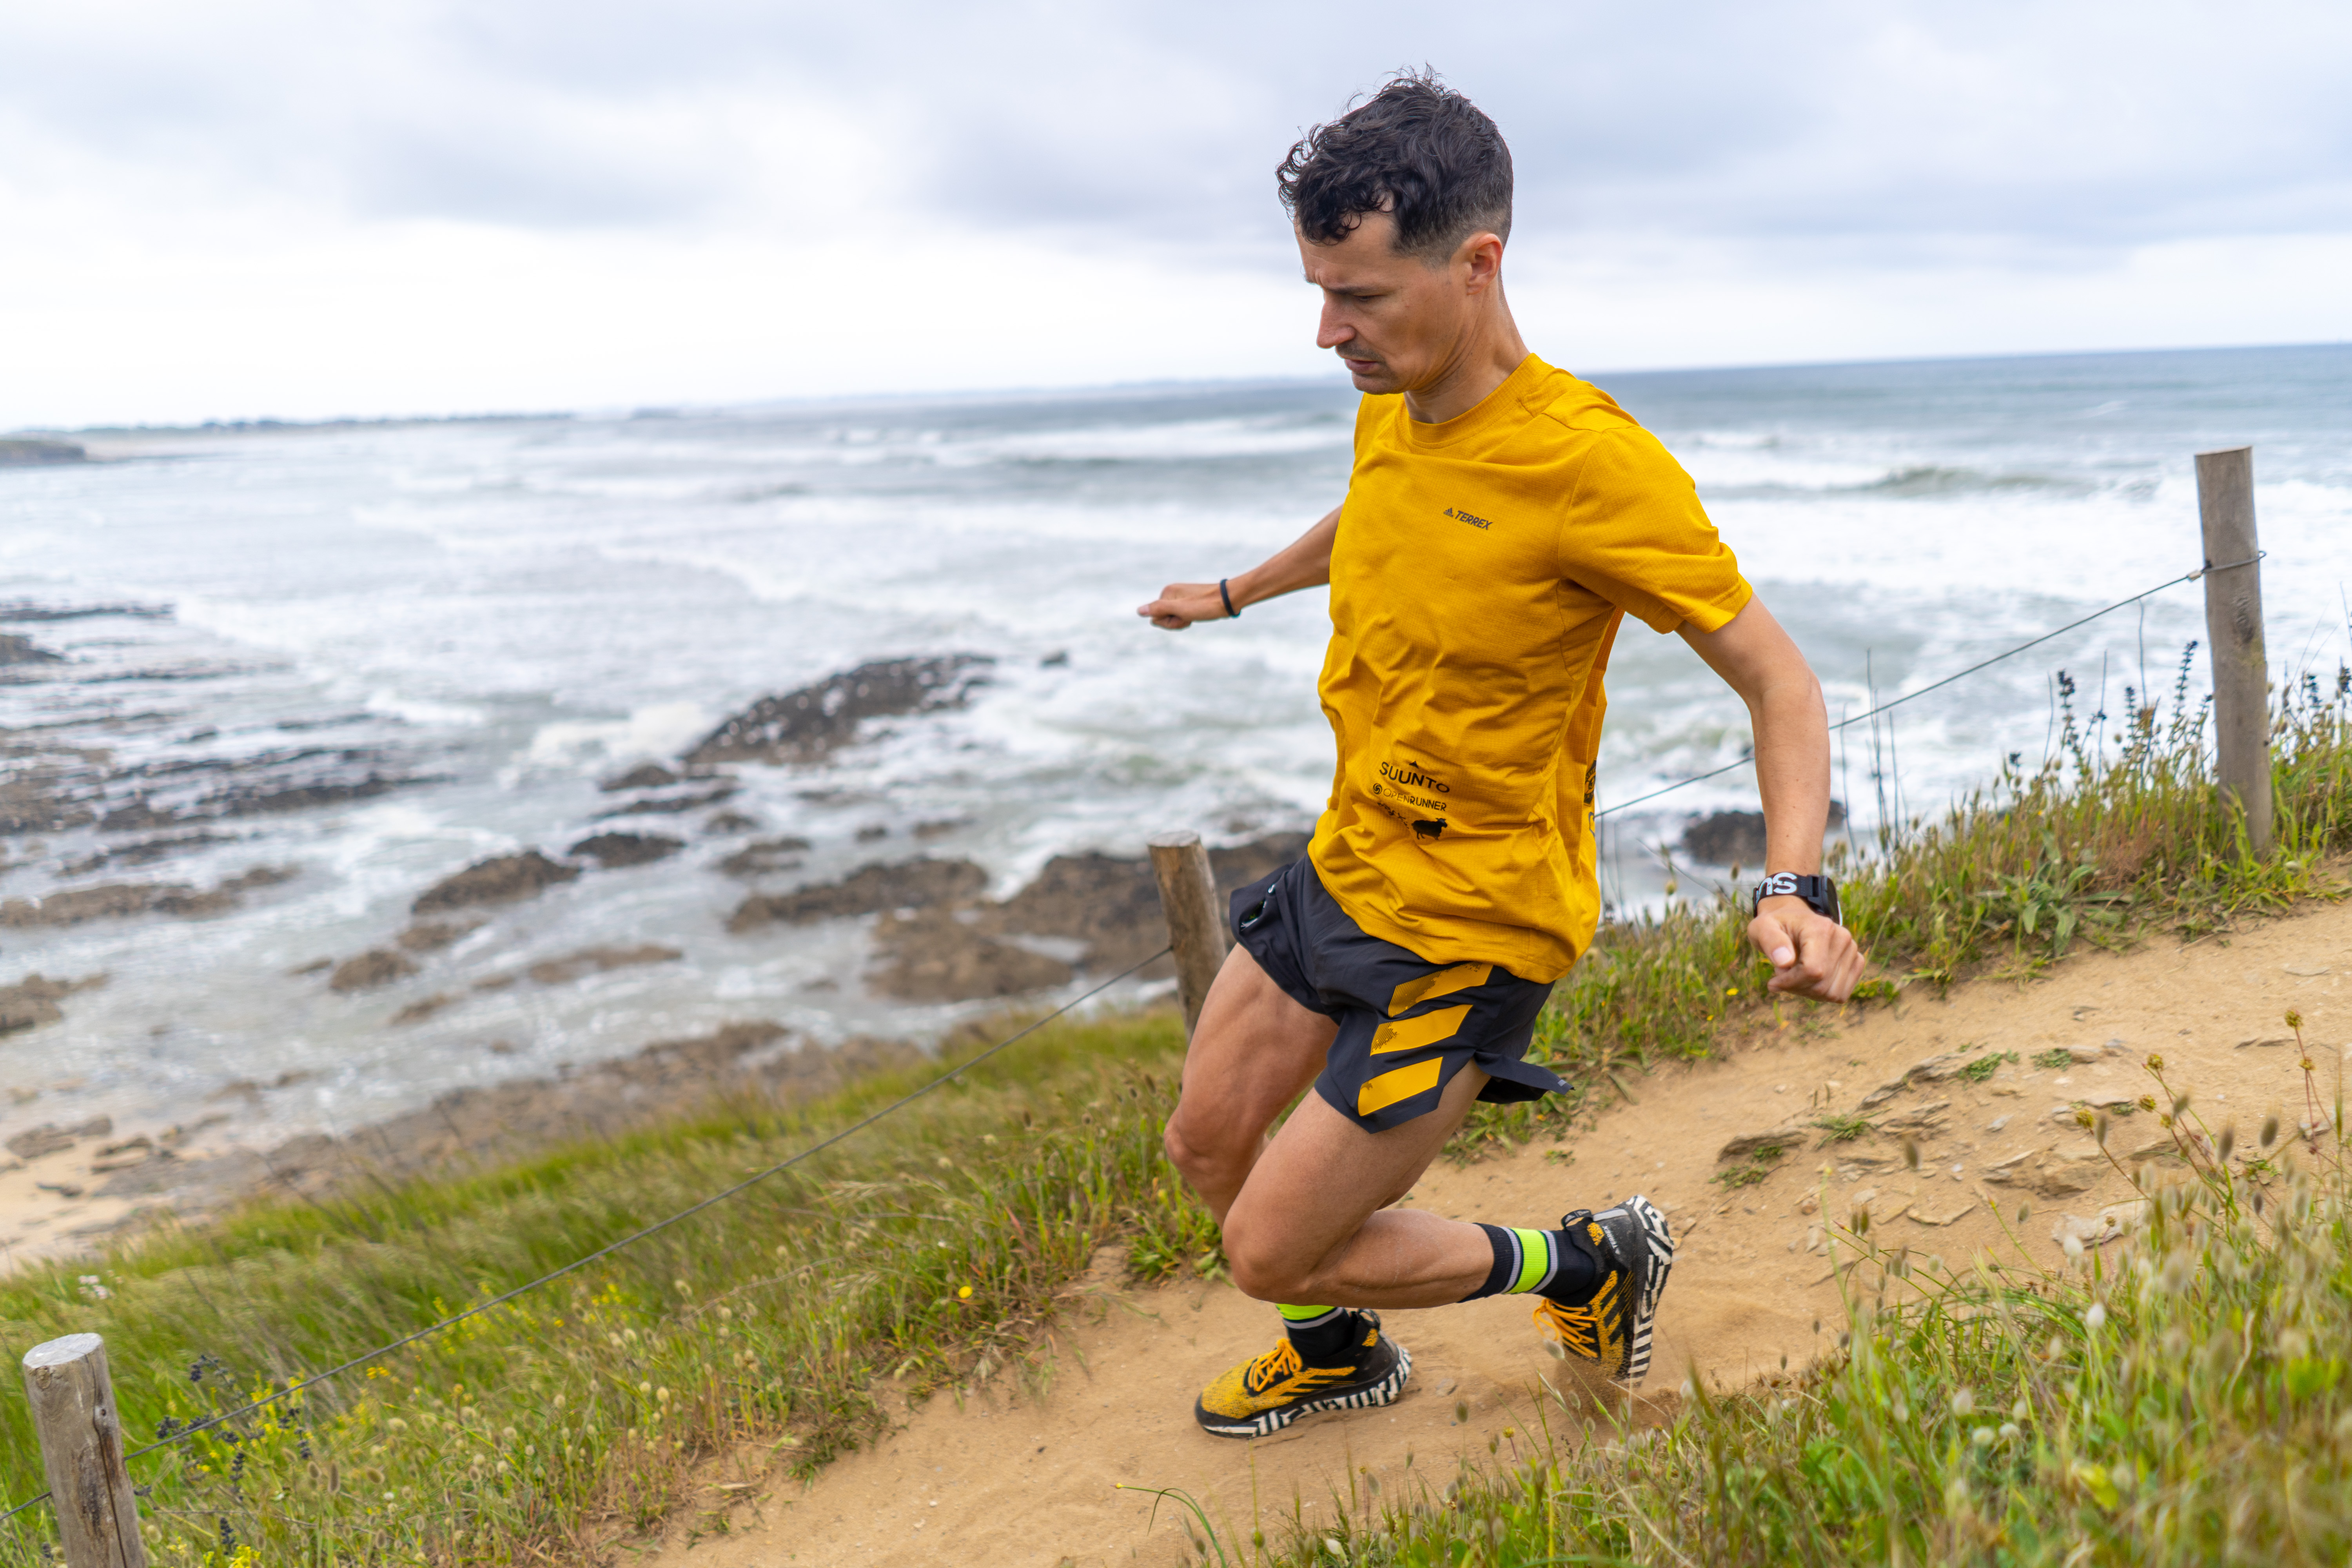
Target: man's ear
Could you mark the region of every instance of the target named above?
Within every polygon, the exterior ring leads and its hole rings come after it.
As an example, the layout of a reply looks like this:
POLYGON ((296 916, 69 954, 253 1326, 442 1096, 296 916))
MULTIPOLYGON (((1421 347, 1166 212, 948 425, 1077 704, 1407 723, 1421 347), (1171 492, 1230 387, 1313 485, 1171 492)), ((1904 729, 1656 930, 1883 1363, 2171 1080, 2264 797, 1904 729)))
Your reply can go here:
POLYGON ((1482 292, 1497 279, 1504 246, 1501 237, 1489 230, 1481 230, 1466 237, 1457 248, 1454 263, 1468 291, 1474 294, 1482 292))

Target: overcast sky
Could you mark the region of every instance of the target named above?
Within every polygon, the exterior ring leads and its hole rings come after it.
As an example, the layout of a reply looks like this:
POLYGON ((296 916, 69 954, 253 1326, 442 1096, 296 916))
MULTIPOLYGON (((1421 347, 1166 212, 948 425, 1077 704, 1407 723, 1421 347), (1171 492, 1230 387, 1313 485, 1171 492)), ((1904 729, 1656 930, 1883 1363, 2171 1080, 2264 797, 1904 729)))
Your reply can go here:
POLYGON ((796 0, 336 0, 0 2, 0 427, 128 421, 709 403, 854 393, 1328 373, 1271 173, 1292 139, 1402 65, 1431 63, 1499 121, 1518 166, 1517 220, 1505 274, 1532 347, 1578 370, 2352 339, 2352 7, 2340 0, 2238 5, 1990 0, 1485 4, 809 5, 796 0))

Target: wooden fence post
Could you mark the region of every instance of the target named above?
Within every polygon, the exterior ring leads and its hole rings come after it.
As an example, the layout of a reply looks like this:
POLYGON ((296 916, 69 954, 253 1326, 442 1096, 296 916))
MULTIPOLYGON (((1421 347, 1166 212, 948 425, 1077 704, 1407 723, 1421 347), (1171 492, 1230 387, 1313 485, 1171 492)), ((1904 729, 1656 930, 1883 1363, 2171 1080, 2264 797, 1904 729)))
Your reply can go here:
POLYGON ((1154 836, 1148 845, 1173 950, 1188 1039, 1197 1022, 1203 1001, 1225 954, 1229 937, 1207 854, 1197 832, 1177 831, 1154 836))
POLYGON ((59 1526, 66 1568, 144 1568, 147 1561, 140 1533, 137 1503, 126 1466, 121 1427, 101 1337, 81 1332, 38 1344, 23 1357, 24 1373, 51 1498, 59 1526))
POLYGON ((2209 647, 2212 670, 2218 783, 2242 811, 2248 843, 2255 855, 2267 854, 2273 842, 2273 806, 2268 745, 2270 713, 2251 447, 2200 453, 2196 461, 2206 572, 2204 577, 2209 647))

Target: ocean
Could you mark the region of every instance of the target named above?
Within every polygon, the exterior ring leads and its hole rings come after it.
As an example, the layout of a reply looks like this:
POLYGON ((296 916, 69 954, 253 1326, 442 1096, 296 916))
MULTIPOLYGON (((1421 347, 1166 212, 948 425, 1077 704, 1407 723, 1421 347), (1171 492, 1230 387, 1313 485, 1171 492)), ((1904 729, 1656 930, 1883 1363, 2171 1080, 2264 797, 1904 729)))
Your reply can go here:
MULTIPOLYGON (((123 1127, 233 1111, 255 1140, 362 1124, 453 1087, 557 1070, 744 1018, 780 1020, 812 1049, 861 1034, 931 1037, 997 1003, 906 1005, 863 986, 870 917, 729 932, 747 885, 781 891, 917 854, 975 861, 1002 897, 1062 852, 1138 854, 1152 831, 1192 826, 1218 844, 1309 825, 1329 784, 1330 741, 1313 692, 1328 620, 1318 591, 1170 636, 1132 614, 1165 583, 1231 575, 1293 537, 1341 496, 1354 398, 1341 383, 1154 387, 446 422, 89 434, 98 463, 1 471, 0 627, 58 658, 0 668, 0 743, 17 798, 79 792, 94 821, 20 811, 0 838, 0 907, 82 888, 172 884, 179 905, 63 926, 0 922, 0 981, 105 979, 55 1004, 62 1017, 0 1037, 12 1125, 110 1114, 123 1127), (732 765, 736 794, 698 812, 620 816, 602 783, 641 761, 671 760, 744 706, 870 660, 950 653, 992 659, 965 706, 882 722, 819 765, 732 765), (387 945, 421 889, 472 861, 619 827, 687 841, 659 864, 593 872, 509 906, 390 986, 337 993, 316 965, 387 945), (681 956, 546 983, 517 978, 542 959, 654 942, 681 956), (750 884, 716 868, 750 838, 805 838, 797 864, 750 884)), ((2273 676, 2334 672, 2352 652, 2352 348, 2333 346, 1592 375, 1679 456, 1761 595, 1809 651, 1836 720, 2198 566, 2195 451, 2253 444, 2273 676)), ((1990 776, 2003 756, 2047 754, 2058 671, 2075 680, 2081 713, 2171 697, 2184 647, 2203 634, 2200 587, 2182 584, 1899 710, 1879 736, 1845 734, 1836 787, 1864 842, 1883 815, 1931 814, 1990 776)), ((1740 758, 1746 713, 1681 643, 1634 625, 1619 640, 1599 788, 1604 808, 1740 758)), ((1695 814, 1755 806, 1752 774, 1742 767, 1610 818, 1606 894, 1620 913, 1656 905, 1668 851, 1695 814)))

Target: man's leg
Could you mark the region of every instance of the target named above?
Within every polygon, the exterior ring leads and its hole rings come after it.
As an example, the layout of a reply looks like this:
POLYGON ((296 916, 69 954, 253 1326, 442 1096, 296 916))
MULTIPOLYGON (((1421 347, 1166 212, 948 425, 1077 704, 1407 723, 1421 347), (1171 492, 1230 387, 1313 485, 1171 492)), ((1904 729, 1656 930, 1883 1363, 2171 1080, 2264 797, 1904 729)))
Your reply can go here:
POLYGON ((1166 1153, 1221 1225, 1265 1149, 1266 1129, 1319 1073, 1338 1026, 1333 1019, 1301 1005, 1269 977, 1245 948, 1231 949, 1202 1006, 1185 1060, 1178 1105, 1166 1125, 1163 1141, 1166 1153))
POLYGON ((1329 1302, 1350 1307, 1427 1307, 1461 1301, 1488 1280, 1495 1252, 1484 1226, 1389 1206, 1408 1193, 1465 1116, 1488 1076, 1472 1062, 1457 1069, 1433 1110, 1382 1132, 1367 1131, 1312 1093, 1300 1104, 1254 1166, 1223 1222, 1224 1246, 1237 1287, 1263 1300, 1329 1302))

